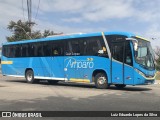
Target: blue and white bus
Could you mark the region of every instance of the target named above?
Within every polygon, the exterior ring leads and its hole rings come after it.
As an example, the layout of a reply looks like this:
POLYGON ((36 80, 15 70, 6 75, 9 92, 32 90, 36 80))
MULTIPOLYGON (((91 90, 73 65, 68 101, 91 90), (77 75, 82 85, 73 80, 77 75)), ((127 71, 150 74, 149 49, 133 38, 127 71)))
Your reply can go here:
POLYGON ((111 85, 114 85, 119 88, 123 88, 127 85, 138 85, 153 84, 155 81, 155 70, 153 50, 152 49, 149 41, 143 38, 137 36, 131 33, 125 32, 98 32, 96 33, 83 33, 66 35, 62 35, 52 36, 45 38, 33 40, 28 40, 16 42, 12 42, 3 44, 2 53, 2 74, 6 76, 21 77, 25 77, 28 83, 34 83, 42 79, 46 79, 49 83, 53 84, 59 81, 71 82, 88 83, 95 83, 95 87, 102 89, 107 88, 111 85))

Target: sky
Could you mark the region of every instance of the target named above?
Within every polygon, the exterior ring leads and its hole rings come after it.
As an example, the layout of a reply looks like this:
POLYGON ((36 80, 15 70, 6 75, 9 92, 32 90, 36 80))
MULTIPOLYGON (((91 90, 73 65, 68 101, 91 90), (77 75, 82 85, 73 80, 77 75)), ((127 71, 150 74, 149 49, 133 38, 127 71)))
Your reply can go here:
MULTIPOLYGON (((131 32, 137 35, 147 38, 151 41, 153 48, 160 45, 160 0, 32 0, 32 21, 37 22, 33 29, 35 30, 39 30, 43 31, 44 29, 48 29, 53 31, 57 33, 61 32, 66 33, 81 33, 79 32, 86 33, 94 32, 111 31, 118 31, 131 32), (151 38, 156 38, 154 40, 151 38)), ((27 20, 27 0, 0 0, 0 47, 6 40, 6 36, 11 36, 12 34, 7 28, 7 26, 11 20, 16 21, 20 19, 24 21, 27 20)))

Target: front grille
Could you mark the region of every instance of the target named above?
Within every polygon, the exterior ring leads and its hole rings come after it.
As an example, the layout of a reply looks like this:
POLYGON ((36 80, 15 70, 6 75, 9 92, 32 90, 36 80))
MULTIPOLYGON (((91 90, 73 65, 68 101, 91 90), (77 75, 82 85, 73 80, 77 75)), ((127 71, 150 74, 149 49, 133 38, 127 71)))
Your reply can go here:
POLYGON ((153 78, 155 76, 149 75, 144 75, 148 78, 153 78))

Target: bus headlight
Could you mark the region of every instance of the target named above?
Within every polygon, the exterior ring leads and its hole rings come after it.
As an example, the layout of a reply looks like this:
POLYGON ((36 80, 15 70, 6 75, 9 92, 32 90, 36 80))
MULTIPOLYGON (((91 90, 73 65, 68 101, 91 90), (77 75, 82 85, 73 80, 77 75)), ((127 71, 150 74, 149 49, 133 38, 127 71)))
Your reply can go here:
POLYGON ((144 77, 145 77, 145 74, 139 70, 137 69, 134 70, 137 72, 144 77))

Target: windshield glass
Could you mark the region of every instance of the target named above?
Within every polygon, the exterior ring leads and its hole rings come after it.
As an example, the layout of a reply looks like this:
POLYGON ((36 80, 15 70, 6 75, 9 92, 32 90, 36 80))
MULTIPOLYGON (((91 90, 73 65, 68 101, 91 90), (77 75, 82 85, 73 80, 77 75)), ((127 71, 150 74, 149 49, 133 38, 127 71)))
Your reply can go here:
MULTIPOLYGON (((149 41, 138 38, 135 38, 138 40, 138 44, 137 49, 136 48, 134 54, 135 52, 135 58, 136 62, 143 66, 144 68, 149 69, 154 69, 154 55, 151 45, 149 41)), ((133 44, 134 46, 136 45, 134 44, 133 44)))

